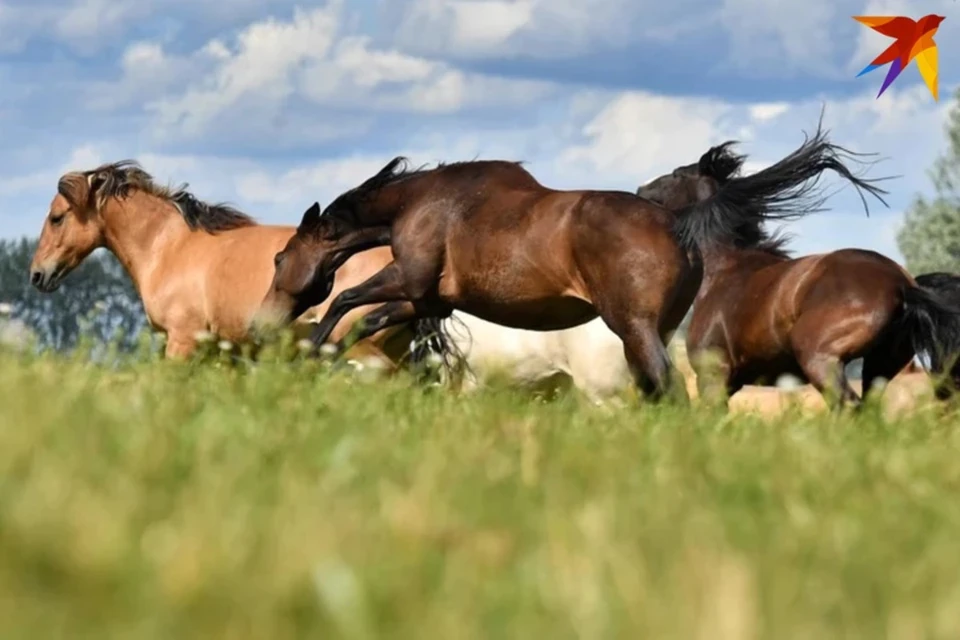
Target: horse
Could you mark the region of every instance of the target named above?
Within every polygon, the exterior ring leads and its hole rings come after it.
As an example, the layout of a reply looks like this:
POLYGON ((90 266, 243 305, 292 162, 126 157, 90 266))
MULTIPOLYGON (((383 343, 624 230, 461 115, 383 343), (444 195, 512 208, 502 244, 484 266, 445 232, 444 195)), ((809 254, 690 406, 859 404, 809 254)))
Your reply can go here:
MULTIPOLYGON (((183 185, 176 189, 161 186, 134 160, 124 160, 87 170, 70 172, 60 176, 30 267, 30 281, 40 292, 56 292, 65 277, 96 249, 103 247, 115 254, 135 284, 151 326, 167 335, 165 357, 179 359, 187 358, 197 350, 198 333, 208 332, 237 344, 250 340, 249 325, 273 279, 273 257, 294 235, 295 227, 257 224, 251 217, 227 205, 201 202, 183 185)), ((436 331, 435 322, 427 321, 416 326, 396 325, 357 344, 351 355, 373 357, 390 366, 399 366, 417 332, 436 331)), ((369 278, 393 260, 389 248, 377 248, 356 255, 344 264, 332 286, 341 292, 369 278)), ((310 325, 329 305, 297 310, 299 333, 305 338, 310 325)), ((336 327, 337 336, 345 335, 352 323, 372 306, 352 314, 336 327)))
POLYGON ((825 199, 815 183, 824 170, 830 169, 855 186, 868 213, 864 190, 883 202, 885 191, 869 181, 854 177, 842 160, 863 156, 826 143, 826 136, 819 124, 816 134, 780 161, 747 177, 739 175, 746 157, 732 152, 733 140, 711 148, 694 164, 682 166, 637 188, 637 194, 666 206, 680 219, 694 217, 700 224, 687 226, 701 248, 705 269, 704 281, 695 301, 686 340, 688 353, 697 374, 701 394, 705 393, 706 355, 712 352, 729 396, 747 384, 769 385, 786 373, 813 384, 834 410, 863 405, 845 377, 844 364, 863 357, 863 393, 870 391, 875 381, 894 378, 920 350, 933 354, 933 368, 942 372, 945 354, 960 350, 960 314, 934 291, 920 286, 898 263, 876 252, 856 248, 794 258, 784 247, 789 237, 764 231, 756 211, 772 212, 784 220, 821 209, 825 199))
POLYGON ((442 321, 443 330, 459 352, 463 371, 457 380, 461 391, 472 391, 497 374, 503 375, 510 382, 526 389, 552 391, 559 387, 572 386, 596 404, 601 404, 632 386, 632 376, 624 354, 622 341, 599 317, 568 329, 553 331, 535 331, 502 326, 465 313, 454 311, 450 317, 442 321))
POLYGON ((365 182, 334 199, 322 213, 318 202, 306 210, 296 232, 278 257, 274 279, 263 308, 285 310, 326 300, 331 293, 330 279, 344 259, 367 247, 391 245, 395 261, 367 281, 336 296, 310 338, 318 345, 325 342, 342 315, 362 304, 386 303, 365 317, 359 336, 412 318, 449 316, 457 310, 506 327, 536 331, 565 330, 599 317, 620 340, 637 389, 650 400, 664 399, 671 386, 671 364, 664 342, 682 320, 700 288, 703 272, 699 249, 686 228, 700 225, 695 216, 677 218, 670 209, 626 191, 558 190, 541 185, 520 163, 501 160, 479 160, 440 165, 431 169, 409 170, 406 158, 396 157, 365 182))

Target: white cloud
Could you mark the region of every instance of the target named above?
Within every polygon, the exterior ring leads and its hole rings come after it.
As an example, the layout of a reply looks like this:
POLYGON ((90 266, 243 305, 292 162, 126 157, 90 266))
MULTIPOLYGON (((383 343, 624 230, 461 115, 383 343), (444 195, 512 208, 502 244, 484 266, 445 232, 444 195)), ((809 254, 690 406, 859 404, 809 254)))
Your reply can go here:
POLYGON ((85 50, 97 49, 105 36, 119 33, 130 20, 143 15, 144 2, 123 0, 82 0, 53 13, 52 18, 54 32, 62 38, 85 50))
POLYGON ((245 100, 256 106, 261 115, 273 115, 280 104, 295 91, 294 74, 298 65, 312 58, 325 56, 332 45, 337 29, 339 2, 331 2, 327 7, 311 11, 296 10, 292 21, 285 22, 272 18, 251 25, 239 33, 234 51, 218 39, 209 43, 196 55, 196 64, 204 66, 213 65, 214 70, 199 83, 190 87, 178 97, 160 100, 152 106, 162 127, 178 127, 187 135, 196 135, 210 122, 239 101, 245 100))
POLYGON ((159 140, 192 139, 216 129, 242 136, 252 131, 275 131, 280 121, 295 119, 297 127, 286 127, 302 140, 305 135, 315 140, 329 139, 363 127, 356 115, 381 111, 451 114, 469 108, 528 104, 550 93, 554 86, 544 82, 512 80, 462 71, 447 64, 373 46, 369 37, 341 34, 342 1, 332 0, 325 6, 309 10, 296 9, 289 21, 272 17, 249 25, 231 41, 215 38, 187 56, 172 55, 156 42, 137 42, 128 48, 121 61, 122 79, 111 87, 101 83, 93 86, 88 105, 108 110, 140 100, 154 119, 152 133, 159 140), (337 110, 355 117, 352 123, 326 123, 316 107, 337 110), (310 123, 305 126, 290 104, 299 100, 311 103, 310 123))
POLYGON ((780 75, 786 67, 818 75, 838 75, 833 63, 838 47, 834 34, 837 21, 848 18, 856 3, 843 0, 806 0, 799 2, 792 0, 724 0, 720 19, 731 39, 731 60, 737 67, 756 73, 780 75))
POLYGON ((614 176, 629 176, 638 183, 677 166, 691 162, 710 146, 730 136, 730 123, 725 119, 734 109, 728 104, 717 100, 675 98, 640 92, 630 92, 614 98, 582 129, 586 141, 566 150, 561 157, 561 162, 569 167, 570 174, 614 176))
POLYGON ((522 54, 537 57, 574 57, 596 44, 622 43, 637 34, 633 27, 644 24, 637 19, 641 13, 649 24, 662 24, 663 3, 642 2, 633 0, 592 0, 588 3, 577 0, 409 0, 397 33, 397 42, 405 48, 415 51, 463 57, 490 57, 522 54))
POLYGON ((765 103, 755 104, 750 107, 749 111, 751 119, 756 121, 763 122, 773 120, 786 113, 790 107, 790 103, 781 102, 777 103, 765 103))

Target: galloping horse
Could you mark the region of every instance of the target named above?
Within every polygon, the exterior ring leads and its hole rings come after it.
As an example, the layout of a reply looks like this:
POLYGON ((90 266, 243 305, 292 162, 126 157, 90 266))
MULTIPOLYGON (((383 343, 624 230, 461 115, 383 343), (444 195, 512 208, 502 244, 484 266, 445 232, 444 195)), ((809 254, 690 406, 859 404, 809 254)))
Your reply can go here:
POLYGON ((677 327, 692 302, 702 277, 695 246, 683 247, 673 229, 676 223, 671 211, 623 191, 559 191, 546 188, 516 162, 478 161, 442 165, 430 170, 404 171, 404 159, 397 157, 366 182, 334 199, 322 216, 318 203, 307 209, 296 234, 277 256, 276 275, 264 302, 265 310, 285 310, 326 300, 331 295, 331 279, 342 262, 361 249, 391 244, 394 261, 369 280, 336 296, 312 335, 315 344, 323 344, 343 315, 362 304, 387 303, 365 317, 360 337, 388 326, 424 317, 448 318, 455 309, 507 327, 541 331, 566 329, 600 316, 621 341, 637 385, 647 395, 660 399, 670 386, 670 361, 662 339, 677 327))
POLYGON ((714 351, 729 395, 750 383, 772 383, 782 374, 792 374, 811 383, 822 393, 835 390, 834 409, 849 403, 858 407, 861 401, 847 383, 843 365, 862 356, 864 394, 878 378, 890 379, 903 369, 918 350, 933 354, 934 370, 943 371, 944 354, 960 350, 960 315, 930 290, 918 287, 910 275, 895 262, 873 251, 847 249, 793 259, 784 249, 785 237, 771 236, 757 222, 757 211, 773 211, 784 219, 818 209, 824 200, 810 180, 829 168, 856 186, 866 207, 861 188, 881 200, 882 189, 853 176, 841 160, 858 155, 827 143, 819 125, 816 135, 783 160, 747 177, 737 176, 746 158, 730 152, 731 141, 707 150, 696 164, 679 167, 639 188, 636 193, 674 210, 679 220, 693 216, 703 224, 687 226, 702 250, 705 267, 704 281, 696 299, 687 338, 688 354, 703 385, 703 354, 714 351))
MULTIPOLYGON (((166 357, 186 357, 195 350, 197 333, 207 331, 237 343, 247 340, 249 324, 273 278, 273 256, 294 236, 294 227, 259 225, 247 215, 227 206, 201 202, 183 188, 173 190, 158 185, 136 162, 127 160, 89 170, 64 174, 59 180, 30 269, 31 282, 42 292, 56 291, 63 279, 95 249, 102 246, 115 254, 134 282, 152 327, 167 333, 166 357)), ((393 259, 387 247, 354 255, 338 273, 334 287, 343 291, 371 277, 393 259)), ((414 329, 404 324, 379 333, 355 350, 396 364, 407 354, 414 329)), ((336 328, 339 336, 346 334, 351 324, 371 308, 355 312, 336 328)), ((297 310, 304 327, 307 320, 325 311, 325 306, 297 310)))
POLYGON ((539 331, 561 330, 582 324, 598 316, 619 337, 636 384, 646 394, 658 399, 670 387, 670 363, 663 339, 675 330, 692 303, 703 277, 699 251, 686 227, 699 225, 695 215, 678 219, 668 209, 624 191, 560 191, 544 187, 516 162, 478 161, 441 165, 431 170, 403 170, 404 158, 396 158, 366 182, 336 198, 322 215, 316 203, 306 211, 296 234, 278 256, 276 273, 264 309, 319 303, 331 294, 330 280, 343 260, 365 247, 391 245, 395 261, 369 280, 338 295, 312 335, 316 344, 324 343, 343 314, 362 304, 387 303, 366 317, 359 336, 415 317, 448 317, 456 309, 503 326, 539 331))

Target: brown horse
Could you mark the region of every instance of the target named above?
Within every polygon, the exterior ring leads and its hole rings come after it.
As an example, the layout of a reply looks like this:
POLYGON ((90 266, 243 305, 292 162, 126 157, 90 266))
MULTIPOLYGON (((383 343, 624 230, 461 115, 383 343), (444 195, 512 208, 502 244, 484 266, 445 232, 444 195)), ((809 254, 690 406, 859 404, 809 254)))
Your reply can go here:
MULTIPOLYGON (((201 202, 183 188, 172 190, 159 185, 134 161, 121 161, 81 172, 69 172, 60 178, 30 269, 31 283, 43 292, 56 291, 65 276, 96 248, 104 247, 114 253, 132 278, 152 327, 167 333, 166 356, 186 357, 196 349, 196 334, 206 331, 236 343, 247 341, 249 324, 270 284, 274 271, 273 258, 294 235, 294 227, 258 225, 248 216, 228 206, 201 202)), ((406 355, 415 328, 404 324, 379 333, 366 342, 357 344, 356 354, 365 353, 395 365, 406 355)), ((392 261, 388 248, 379 248, 352 256, 338 273, 334 287, 343 291, 367 279, 392 261)), ((371 307, 344 318, 336 330, 341 337, 371 307)), ((299 311, 302 332, 306 321, 325 311, 325 305, 299 311)))
POLYGON ((276 275, 263 307, 285 309, 322 302, 331 294, 330 280, 341 263, 360 249, 390 244, 396 260, 366 282, 338 294, 312 336, 316 344, 324 343, 341 316, 362 304, 387 303, 366 317, 361 335, 417 317, 448 317, 455 309, 507 327, 541 331, 571 328, 599 316, 623 342, 625 356, 639 389, 654 398, 661 398, 670 385, 670 362, 664 342, 682 320, 701 284, 702 266, 695 242, 681 243, 685 226, 697 223, 691 216, 678 221, 669 210, 629 193, 613 191, 558 191, 543 186, 517 162, 477 161, 442 165, 430 170, 405 170, 403 158, 395 158, 373 177, 337 198, 322 214, 317 203, 307 210, 296 234, 277 257, 276 275))
POLYGON ((819 126, 817 134, 789 156, 761 171, 745 177, 737 176, 746 157, 731 153, 732 141, 709 149, 696 164, 679 167, 639 188, 637 193, 675 211, 679 219, 694 216, 702 225, 689 227, 702 250, 705 267, 704 283, 695 300, 686 346, 702 385, 705 381, 704 354, 713 351, 730 396, 746 384, 770 384, 785 373, 811 382, 820 392, 835 391, 835 409, 847 403, 860 406, 860 400, 846 381, 843 365, 862 356, 864 394, 878 378, 891 379, 907 365, 918 350, 934 354, 934 368, 943 369, 943 349, 956 354, 960 345, 960 315, 932 291, 918 287, 910 275, 895 262, 873 251, 847 249, 793 259, 784 249, 785 237, 769 236, 758 222, 757 211, 784 220, 819 209, 825 200, 815 185, 821 173, 829 168, 856 186, 866 207, 862 189, 880 199, 885 191, 853 175, 842 162, 857 155, 829 143, 819 126))

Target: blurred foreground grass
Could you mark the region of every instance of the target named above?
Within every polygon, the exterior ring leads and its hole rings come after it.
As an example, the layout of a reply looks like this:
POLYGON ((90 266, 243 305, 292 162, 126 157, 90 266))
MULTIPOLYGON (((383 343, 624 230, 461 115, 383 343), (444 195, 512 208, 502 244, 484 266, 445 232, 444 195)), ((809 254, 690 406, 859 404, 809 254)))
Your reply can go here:
POLYGON ((0 638, 551 638, 960 638, 960 418, 926 412, 899 423, 886 423, 874 409, 858 419, 792 415, 771 422, 712 410, 683 408, 599 409, 567 397, 543 404, 502 389, 461 398, 398 380, 372 383, 275 363, 247 370, 158 362, 107 369, 64 358, 0 355, 0 638))

